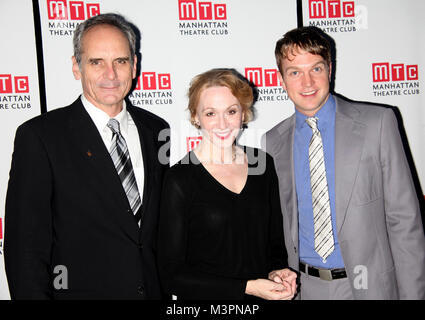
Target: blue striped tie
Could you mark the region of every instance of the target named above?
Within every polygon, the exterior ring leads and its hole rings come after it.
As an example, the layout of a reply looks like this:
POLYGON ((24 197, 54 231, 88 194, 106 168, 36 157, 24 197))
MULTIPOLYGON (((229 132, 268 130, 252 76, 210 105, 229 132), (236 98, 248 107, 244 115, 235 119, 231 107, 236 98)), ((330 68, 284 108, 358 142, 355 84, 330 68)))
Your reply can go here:
POLYGON ((141 217, 139 210, 141 206, 141 200, 136 181, 127 145, 125 140, 120 131, 120 123, 115 119, 111 118, 108 123, 107 126, 113 133, 112 141, 110 150, 110 154, 118 174, 136 220, 139 224, 141 217))

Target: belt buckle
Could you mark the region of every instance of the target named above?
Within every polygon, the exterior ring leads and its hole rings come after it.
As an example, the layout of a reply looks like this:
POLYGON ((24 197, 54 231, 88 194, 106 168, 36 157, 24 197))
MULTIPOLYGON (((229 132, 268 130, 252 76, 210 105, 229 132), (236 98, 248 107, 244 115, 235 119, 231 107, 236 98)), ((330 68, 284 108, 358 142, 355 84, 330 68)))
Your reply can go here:
POLYGON ((332 281, 333 279, 332 275, 331 270, 325 269, 318 269, 319 273, 319 275, 320 279, 328 281, 332 281))

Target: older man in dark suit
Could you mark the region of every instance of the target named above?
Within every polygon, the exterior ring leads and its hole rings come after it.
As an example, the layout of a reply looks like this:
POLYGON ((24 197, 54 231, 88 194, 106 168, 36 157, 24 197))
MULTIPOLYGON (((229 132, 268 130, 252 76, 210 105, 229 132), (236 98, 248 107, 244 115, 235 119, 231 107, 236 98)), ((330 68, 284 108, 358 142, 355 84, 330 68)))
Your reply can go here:
POLYGON ((17 130, 7 195, 5 221, 5 266, 12 299, 160 299, 161 294, 156 265, 156 239, 158 212, 162 175, 168 166, 167 159, 159 162, 158 153, 165 142, 157 141, 160 131, 169 128, 167 123, 149 112, 135 107, 125 100, 136 74, 135 34, 130 25, 123 17, 115 14, 102 14, 85 21, 77 27, 74 36, 73 74, 82 84, 83 93, 72 105, 46 113, 21 125, 17 130))

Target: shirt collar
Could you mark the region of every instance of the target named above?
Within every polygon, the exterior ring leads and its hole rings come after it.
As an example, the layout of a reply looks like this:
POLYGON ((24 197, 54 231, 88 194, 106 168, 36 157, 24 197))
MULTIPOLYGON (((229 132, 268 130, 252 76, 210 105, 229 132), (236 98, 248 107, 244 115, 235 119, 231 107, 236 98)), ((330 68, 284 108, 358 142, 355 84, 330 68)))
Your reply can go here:
MULTIPOLYGON (((81 100, 86 110, 89 114, 94 123, 99 131, 103 131, 105 129, 108 122, 110 118, 110 116, 102 110, 95 106, 82 94, 81 96, 81 100)), ((128 130, 128 114, 126 108, 126 103, 124 99, 122 111, 113 118, 120 122, 120 131, 126 134, 128 130)))
MULTIPOLYGON (((325 104, 319 110, 315 115, 318 119, 318 126, 319 130, 328 126, 331 122, 334 116, 336 111, 336 107, 335 100, 332 94, 330 94, 325 104)), ((309 117, 300 112, 295 108, 296 118, 296 129, 303 129, 304 125, 308 125, 305 120, 309 117)))

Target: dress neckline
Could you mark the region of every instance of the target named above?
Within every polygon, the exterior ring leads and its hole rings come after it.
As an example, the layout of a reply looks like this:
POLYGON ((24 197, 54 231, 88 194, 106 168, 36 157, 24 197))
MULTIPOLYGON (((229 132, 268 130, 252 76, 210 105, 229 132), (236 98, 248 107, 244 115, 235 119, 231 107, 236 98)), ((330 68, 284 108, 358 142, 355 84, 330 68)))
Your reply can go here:
MULTIPOLYGON (((240 196, 244 192, 247 187, 249 179, 250 174, 249 173, 249 160, 248 163, 248 168, 246 177, 244 185, 240 191, 239 193, 233 191, 228 188, 216 179, 206 168, 202 163, 193 150, 191 151, 190 151, 195 158, 197 162, 200 166, 202 171, 203 171, 209 176, 212 181, 222 189, 223 189, 229 193, 236 196, 240 196)), ((245 157, 246 156, 247 158, 247 155, 244 150, 245 157)))

